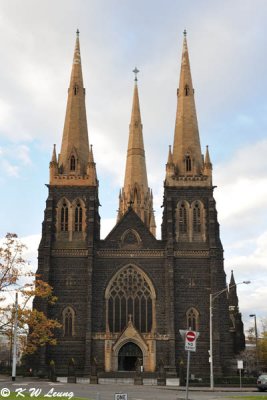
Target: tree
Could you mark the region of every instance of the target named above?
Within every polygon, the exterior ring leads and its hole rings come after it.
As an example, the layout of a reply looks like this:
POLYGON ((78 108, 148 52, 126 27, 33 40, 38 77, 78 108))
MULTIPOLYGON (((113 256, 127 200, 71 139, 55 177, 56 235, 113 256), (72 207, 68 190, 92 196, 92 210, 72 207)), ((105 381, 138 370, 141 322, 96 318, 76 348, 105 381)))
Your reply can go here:
POLYGON ((9 295, 16 292, 20 293, 20 300, 18 308, 18 332, 23 348, 24 353, 32 354, 41 346, 46 344, 55 345, 56 341, 53 334, 54 330, 62 326, 58 321, 48 318, 43 312, 31 308, 31 300, 35 297, 44 299, 53 305, 57 299, 52 293, 52 287, 47 283, 42 281, 41 277, 31 271, 29 263, 24 259, 23 254, 26 249, 26 247, 14 233, 7 233, 3 242, 0 248, 0 333, 8 336, 12 342, 14 315, 14 307, 9 300, 9 295))
POLYGON ((252 327, 247 330, 247 346, 246 350, 242 354, 243 358, 246 363, 246 368, 248 371, 248 373, 256 375, 263 371, 266 372, 267 370, 267 320, 265 319, 261 321, 262 327, 256 339, 255 327, 252 327))
POLYGON ((266 372, 267 370, 267 319, 265 319, 261 321, 262 325, 262 329, 258 342, 258 349, 259 363, 261 370, 266 372))

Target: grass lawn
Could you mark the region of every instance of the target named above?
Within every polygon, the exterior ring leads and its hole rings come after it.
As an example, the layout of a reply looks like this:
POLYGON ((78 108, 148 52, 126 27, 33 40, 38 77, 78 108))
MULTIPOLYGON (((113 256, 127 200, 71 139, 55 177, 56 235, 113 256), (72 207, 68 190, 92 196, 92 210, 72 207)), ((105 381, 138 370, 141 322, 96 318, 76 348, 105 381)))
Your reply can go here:
POLYGON ((41 400, 47 400, 50 398, 52 398, 54 400, 58 399, 59 400, 94 400, 92 399, 86 399, 77 397, 73 397, 71 398, 70 396, 62 397, 60 395, 55 397, 42 395, 41 394, 37 396, 38 395, 30 395, 29 393, 23 392, 23 397, 17 393, 13 392, 12 391, 8 397, 2 397, 1 395, 1 399, 10 400, 32 400, 36 399, 41 400))
POLYGON ((260 395, 258 396, 235 396, 231 398, 235 399, 239 399, 254 400, 259 400, 259 399, 263 400, 267 400, 267 395, 260 395))

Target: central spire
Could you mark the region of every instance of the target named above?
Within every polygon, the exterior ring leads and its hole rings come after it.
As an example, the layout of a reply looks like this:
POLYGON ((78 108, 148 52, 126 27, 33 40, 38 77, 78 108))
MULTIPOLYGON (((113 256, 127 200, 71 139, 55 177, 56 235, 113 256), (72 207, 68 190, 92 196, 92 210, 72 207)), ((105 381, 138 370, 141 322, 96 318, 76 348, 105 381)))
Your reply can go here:
POLYGON ((141 115, 140 110, 138 89, 137 82, 137 73, 139 72, 136 67, 133 71, 135 74, 135 79, 133 99, 131 118, 129 129, 129 137, 124 184, 124 186, 120 192, 119 201, 118 221, 131 206, 154 235, 156 230, 153 208, 153 201, 152 192, 148 185, 143 137, 141 115))
POLYGON ((79 30, 76 31, 76 40, 74 53, 70 83, 68 91, 68 97, 65 121, 63 135, 61 150, 59 161, 59 166, 63 173, 69 173, 70 169, 73 172, 74 162, 71 165, 71 159, 75 161, 76 171, 81 175, 85 175, 89 156, 89 147, 85 101, 85 90, 83 85, 83 81, 81 61, 79 37, 79 30))

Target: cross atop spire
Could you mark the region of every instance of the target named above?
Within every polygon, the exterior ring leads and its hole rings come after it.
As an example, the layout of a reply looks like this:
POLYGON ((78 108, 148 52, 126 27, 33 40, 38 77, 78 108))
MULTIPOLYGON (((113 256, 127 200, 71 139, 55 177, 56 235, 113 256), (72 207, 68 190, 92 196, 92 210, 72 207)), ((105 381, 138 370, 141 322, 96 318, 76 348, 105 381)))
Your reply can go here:
POLYGON ((80 33, 79 29, 77 29, 76 34, 77 37, 79 37, 79 33, 80 33))
POLYGON ((185 28, 183 32, 185 38, 186 38, 187 32, 185 28))
POLYGON ((135 75, 135 82, 137 82, 138 81, 137 76, 137 74, 140 72, 137 68, 136 66, 135 69, 133 71, 135 75))

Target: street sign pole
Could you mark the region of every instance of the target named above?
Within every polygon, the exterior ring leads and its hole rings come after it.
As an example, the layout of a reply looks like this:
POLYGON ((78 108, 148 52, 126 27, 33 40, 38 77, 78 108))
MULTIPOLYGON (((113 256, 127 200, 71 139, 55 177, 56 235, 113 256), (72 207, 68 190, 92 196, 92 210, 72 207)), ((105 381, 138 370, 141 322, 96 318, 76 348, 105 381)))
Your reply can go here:
POLYGON ((187 365, 186 384, 186 400, 188 400, 189 384, 190 359, 191 353, 192 352, 196 352, 196 341, 199 336, 199 332, 192 331, 189 327, 189 330, 180 330, 180 333, 185 342, 185 349, 187 352, 187 365))
POLYGON ((189 379, 190 363, 190 357, 191 351, 188 350, 187 353, 187 369, 186 384, 186 400, 188 400, 189 383, 189 379))

